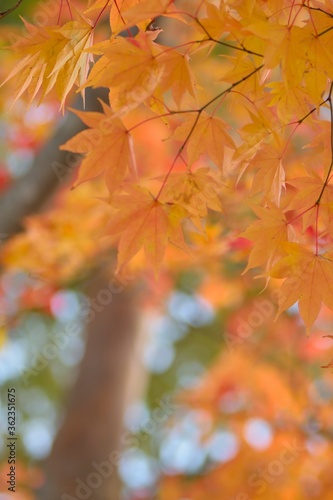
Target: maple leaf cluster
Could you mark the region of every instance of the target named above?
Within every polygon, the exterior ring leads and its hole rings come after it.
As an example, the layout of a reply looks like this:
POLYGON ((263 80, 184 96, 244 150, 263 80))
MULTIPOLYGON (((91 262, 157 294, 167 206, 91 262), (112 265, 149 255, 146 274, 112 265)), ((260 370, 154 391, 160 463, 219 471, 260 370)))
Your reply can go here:
POLYGON ((86 88, 108 87, 109 103, 103 103, 101 112, 76 112, 88 128, 66 142, 61 148, 84 156, 74 186, 102 175, 109 192, 107 202, 111 209, 106 231, 118 244, 118 273, 141 249, 157 276, 169 245, 191 253, 193 241, 188 235, 188 227, 203 233, 213 220, 225 220, 225 234, 234 233, 234 228, 228 228, 228 196, 241 190, 257 218, 247 229, 239 225, 242 236, 253 242, 247 269, 261 267, 266 278, 284 279, 279 301, 279 313, 299 300, 300 314, 309 329, 318 315, 322 302, 333 309, 332 185, 333 117, 332 87, 333 67, 333 6, 328 0, 310 0, 298 2, 269 0, 180 0, 97 0, 86 2, 86 8, 69 9, 71 19, 53 26, 38 27, 24 21, 27 33, 11 46, 21 59, 5 81, 16 78, 17 88, 16 99, 26 96, 29 105, 38 97, 40 103, 54 88, 63 109, 73 87, 83 94, 86 88), (150 132, 151 150, 156 151, 158 141, 169 147, 164 157, 154 155, 154 165, 146 166, 141 150, 146 129, 150 132), (108 20, 111 36, 94 44, 93 39, 102 20, 108 20))

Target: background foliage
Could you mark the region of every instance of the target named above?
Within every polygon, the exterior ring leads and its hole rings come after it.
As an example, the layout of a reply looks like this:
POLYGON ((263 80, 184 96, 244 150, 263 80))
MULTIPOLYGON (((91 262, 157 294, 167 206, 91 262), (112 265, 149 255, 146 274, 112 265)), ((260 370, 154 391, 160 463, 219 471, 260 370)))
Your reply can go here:
MULTIPOLYGON (((41 149, 70 108, 78 108, 75 90, 88 100, 90 88, 108 88, 108 103, 102 97, 99 109, 74 111, 87 128, 72 135, 60 148, 67 155, 62 163, 52 157, 46 167, 52 174, 58 191, 39 214, 26 215, 23 232, 4 241, 1 256, 2 268, 0 303, 2 346, 0 380, 4 396, 11 385, 19 392, 18 500, 33 499, 45 482, 45 463, 66 410, 64 395, 80 372, 90 314, 97 315, 110 291, 100 291, 88 301, 84 282, 104 264, 111 279, 137 289, 142 347, 132 355, 140 365, 136 377, 141 383, 124 410, 124 431, 127 437, 119 467, 125 499, 230 499, 329 499, 332 491, 332 378, 329 370, 332 353, 332 137, 333 7, 325 0, 190 1, 134 0, 41 3, 26 0, 1 22, 1 139, 0 189, 4 195, 29 173, 41 149), (172 403, 162 418, 155 417, 162 401, 170 396, 172 403), (78 170, 76 153, 82 160, 78 170), (75 325, 76 335, 67 333, 75 325)), ((2 443, 3 474, 6 470, 6 449, 2 443)), ((6 421, 6 407, 1 406, 2 421, 6 421)))

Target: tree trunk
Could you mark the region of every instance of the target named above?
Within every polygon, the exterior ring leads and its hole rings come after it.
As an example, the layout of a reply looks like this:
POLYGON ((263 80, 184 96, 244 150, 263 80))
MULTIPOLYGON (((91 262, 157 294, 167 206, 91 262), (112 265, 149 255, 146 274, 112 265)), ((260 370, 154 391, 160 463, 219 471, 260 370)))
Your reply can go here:
MULTIPOLYGON (((71 392, 67 406, 67 414, 55 440, 53 448, 46 464, 46 483, 40 492, 40 498, 51 500, 71 500, 75 499, 116 500, 120 499, 120 483, 117 471, 121 441, 124 406, 127 392, 129 369, 135 341, 137 318, 134 292, 128 284, 121 292, 114 294, 111 303, 105 306, 99 305, 94 318, 89 324, 86 351, 80 366, 78 378, 71 392)), ((88 293, 89 297, 97 297, 99 290, 108 289, 108 273, 102 271, 90 281, 88 293)))

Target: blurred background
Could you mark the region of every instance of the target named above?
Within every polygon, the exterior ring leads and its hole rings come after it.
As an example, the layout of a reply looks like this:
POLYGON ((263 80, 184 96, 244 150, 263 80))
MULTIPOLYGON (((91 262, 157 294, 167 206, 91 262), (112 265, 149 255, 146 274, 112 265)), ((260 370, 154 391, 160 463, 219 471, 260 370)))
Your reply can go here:
MULTIPOLYGON (((249 243, 241 237, 223 240, 224 228, 213 217, 205 238, 193 232, 192 238, 200 243, 200 252, 191 260, 170 249, 158 282, 145 267, 140 254, 121 278, 114 276, 115 253, 109 241, 99 237, 109 214, 98 198, 106 195, 98 179, 69 192, 70 182, 61 170, 56 196, 43 205, 41 213, 24 220, 25 231, 4 244, 1 255, 0 300, 0 381, 1 393, 0 500, 9 500, 13 495, 7 488, 7 390, 15 387, 17 420, 16 499, 168 500, 246 500, 257 498, 277 500, 332 499, 333 380, 331 370, 321 368, 333 358, 332 313, 324 308, 309 339, 295 306, 275 320, 276 303, 273 286, 253 279, 253 274, 242 275, 248 256, 249 243)), ((44 143, 53 140, 54 129, 62 118, 55 98, 27 110, 24 98, 8 111, 12 91, 10 84, 1 87, 0 152, 0 189, 2 195, 29 172, 44 143)), ((26 0, 16 11, 1 21, 1 82, 12 65, 12 54, 5 47, 21 27, 20 14, 31 20, 36 13, 52 18, 52 4, 26 0)), ((246 227, 253 216, 239 209, 245 187, 240 182, 238 194, 229 203, 232 227, 246 227)), ((148 140, 146 145, 154 159, 158 157, 148 140)), ((143 145, 142 158, 148 154, 143 145)))

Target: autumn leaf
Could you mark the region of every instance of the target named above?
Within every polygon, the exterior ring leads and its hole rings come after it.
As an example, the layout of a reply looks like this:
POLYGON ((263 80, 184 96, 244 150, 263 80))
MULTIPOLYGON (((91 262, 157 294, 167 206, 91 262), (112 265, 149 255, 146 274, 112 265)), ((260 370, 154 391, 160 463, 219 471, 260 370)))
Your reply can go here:
POLYGON ((220 39, 227 31, 231 31, 235 27, 239 28, 239 22, 235 19, 229 14, 229 9, 222 2, 219 8, 209 2, 205 2, 206 14, 205 18, 200 20, 200 26, 205 34, 209 34, 211 38, 220 39))
POLYGON ((116 35, 120 32, 126 29, 127 25, 125 21, 124 16, 125 12, 129 10, 132 7, 136 6, 140 0, 119 0, 116 2, 112 2, 110 13, 110 24, 112 31, 112 35, 116 35))
POLYGON ((264 266, 268 269, 280 258, 285 254, 284 244, 292 235, 292 229, 287 226, 286 218, 281 208, 268 201, 266 207, 252 206, 252 210, 261 219, 254 222, 242 233, 238 235, 253 241, 253 247, 251 251, 247 266, 243 273, 255 267, 264 266))
POLYGON ((89 50, 93 53, 102 56, 92 68, 85 86, 105 86, 110 88, 110 101, 115 111, 124 108, 130 110, 137 106, 151 95, 161 80, 163 69, 155 56, 162 50, 144 33, 140 33, 136 38, 123 38, 121 37, 97 44, 89 50))
POLYGON ((189 217, 195 224, 198 228, 202 229, 201 220, 207 216, 208 208, 219 212, 223 211, 222 196, 223 183, 214 170, 209 168, 200 168, 193 172, 189 171, 184 173, 175 173, 169 176, 166 188, 162 190, 161 201, 168 203, 172 203, 183 207, 189 213, 189 217))
POLYGON ((269 107, 269 95, 266 94, 262 101, 263 106, 259 108, 245 100, 243 105, 249 115, 249 121, 242 127, 238 131, 238 132, 242 139, 242 143, 236 148, 233 160, 233 167, 239 171, 239 178, 243 174, 249 164, 258 152, 271 137, 274 139, 274 144, 279 145, 281 142, 280 134, 276 132, 275 128, 277 124, 276 116, 269 107))
MULTIPOLYGON (((311 19, 303 30, 306 35, 305 45, 306 54, 306 58, 309 64, 310 78, 317 78, 315 74, 322 71, 326 73, 331 79, 333 75, 332 64, 333 66, 333 56, 331 46, 333 38, 332 27, 332 19, 323 12, 314 10, 311 14, 311 19), (318 36, 321 32, 322 36, 318 36), (316 71, 312 71, 314 67, 316 71)), ((323 81, 322 93, 325 91, 326 83, 323 81)))
POLYGON ((163 75, 161 79, 161 87, 163 91, 170 89, 177 105, 180 106, 182 102, 182 98, 186 95, 187 91, 192 97, 195 97, 194 80, 189 64, 189 56, 181 53, 176 50, 171 50, 169 49, 162 53, 159 59, 160 62, 163 66, 163 75))
POLYGON ((245 28, 245 29, 266 41, 265 46, 264 59, 265 63, 268 68, 273 68, 280 64, 282 69, 285 82, 289 88, 300 84, 306 67, 305 47, 305 43, 306 36, 303 30, 298 26, 293 26, 293 30, 289 29, 289 26, 267 21, 266 19, 258 19, 245 28))
POLYGON ((113 35, 115 35, 127 28, 137 25, 144 30, 151 21, 161 15, 165 16, 170 15, 181 19, 173 5, 174 0, 121 0, 113 3, 110 14, 110 23, 113 35))
MULTIPOLYGON (((240 92, 247 96, 251 95, 255 96, 263 85, 263 79, 259 74, 255 74, 253 78, 247 80, 246 76, 255 70, 256 66, 252 58, 247 53, 239 52, 235 56, 223 55, 223 66, 222 70, 223 74, 220 80, 224 82, 234 83, 244 79, 244 81, 238 85, 237 92, 240 92)), ((234 96, 237 97, 238 93, 234 96)))
POLYGON ((300 118, 306 115, 308 111, 308 104, 311 100, 305 89, 300 86, 296 86, 291 88, 284 82, 274 82, 266 84, 266 88, 270 89, 271 100, 269 104, 271 106, 276 105, 277 112, 281 123, 287 123, 291 121, 295 118, 300 118))
POLYGON ((285 187, 285 171, 282 160, 283 153, 277 146, 264 143, 249 162, 247 168, 252 168, 256 170, 252 185, 251 194, 262 192, 266 198, 267 198, 278 206, 280 205, 281 195, 282 191, 285 187))
MULTIPOLYGON (((55 81, 57 93, 61 102, 61 106, 63 109, 66 97, 75 83, 81 88, 85 82, 90 68, 89 63, 94 59, 85 51, 93 44, 93 28, 85 19, 78 21, 70 21, 57 31, 68 41, 62 51, 59 55, 49 76, 52 81, 55 81)), ((84 99, 85 95, 83 89, 82 94, 84 99)))
POLYGON ((283 246, 287 255, 277 262, 269 272, 269 276, 276 278, 286 278, 280 290, 278 314, 292 306, 298 299, 299 303, 299 312, 307 328, 308 334, 319 313, 323 301, 329 308, 333 309, 333 251, 326 252, 321 255, 316 254, 297 243, 285 243, 283 246))
POLYGON ((319 208, 320 210, 320 216, 325 227, 328 227, 333 214, 333 186, 329 183, 323 191, 323 181, 317 173, 313 172, 312 171, 311 176, 303 177, 290 181, 287 183, 297 189, 297 191, 287 208, 290 210, 303 213, 302 217, 303 225, 303 231, 308 227, 315 222, 317 216, 316 211, 317 204, 320 198, 319 208))
POLYGON ((177 140, 184 141, 187 139, 187 143, 186 147, 188 155, 189 164, 192 165, 202 154, 207 154, 218 167, 223 171, 224 159, 224 153, 225 147, 235 148, 234 142, 227 131, 229 126, 221 119, 202 112, 199 117, 193 118, 193 116, 178 127, 172 137, 177 140))
MULTIPOLYGON (((17 82, 16 99, 26 94, 29 105, 37 96, 41 104, 54 89, 64 110, 68 94, 76 84, 82 93, 87 87, 108 88, 110 105, 103 104, 102 112, 76 112, 88 128, 68 140, 61 148, 83 156, 75 185, 102 175, 108 189, 111 215, 108 235, 119 244, 119 270, 142 248, 156 274, 169 242, 185 250, 183 227, 190 247, 196 248, 196 238, 203 240, 209 227, 219 221, 224 226, 216 234, 215 255, 223 256, 230 246, 229 239, 243 229, 249 205, 257 217, 242 234, 253 243, 246 270, 263 267, 266 276, 281 263, 294 259, 294 264, 310 258, 315 286, 329 268, 327 253, 317 254, 330 248, 333 234, 332 151, 332 130, 333 102, 332 9, 329 0, 313 0, 309 2, 235 0, 228 2, 197 0, 178 2, 171 0, 87 0, 84 13, 61 5, 56 26, 38 26, 25 22, 27 33, 12 44, 12 48, 21 58, 6 80, 17 82), (110 20, 111 36, 102 22, 108 15, 110 20), (316 255, 307 256, 309 245, 316 246, 316 255), (92 35, 96 31, 98 42, 92 46, 92 35), (223 188, 232 187, 233 196, 223 188), (162 39, 159 23, 165 30, 162 39), (296 241, 299 248, 287 245, 296 241)), ((314 305, 306 318, 307 324, 311 323, 318 308, 314 299, 314 305)), ((305 303, 304 294, 295 284, 293 295, 305 303)), ((290 263, 284 278, 295 278, 295 270, 290 263)), ((247 254, 245 249, 237 258, 242 259, 247 254)), ((321 298, 328 303, 328 293, 321 298)))
POLYGON ((114 196, 111 201, 111 206, 118 210, 111 218, 105 234, 120 236, 118 251, 118 259, 117 272, 121 269, 143 246, 147 262, 151 265, 157 277, 168 243, 172 243, 186 251, 181 225, 181 221, 186 215, 186 211, 178 206, 157 201, 147 189, 133 185, 127 185, 125 189, 125 194, 114 196))
POLYGON ((119 118, 115 118, 111 109, 106 104, 102 102, 103 109, 104 113, 92 112, 75 112, 81 119, 90 128, 81 132, 62 145, 60 149, 66 150, 86 155, 80 166, 78 177, 75 186, 83 182, 98 176, 104 172, 105 182, 110 192, 112 192, 117 188, 124 178, 129 166, 134 167, 135 162, 131 137, 129 132, 119 118))
POLYGON ((93 35, 93 28, 86 19, 81 19, 67 22, 63 27, 41 27, 35 26, 23 20, 27 33, 18 40, 12 47, 22 58, 3 83, 3 85, 16 76, 16 85, 18 89, 14 102, 26 91, 28 92, 28 100, 29 106, 40 91, 40 103, 54 86, 63 110, 66 98, 74 84, 83 85, 87 77, 91 55, 83 51, 92 45, 93 35))

